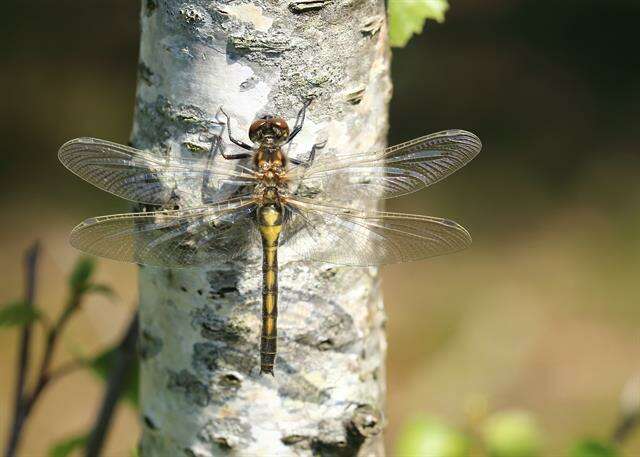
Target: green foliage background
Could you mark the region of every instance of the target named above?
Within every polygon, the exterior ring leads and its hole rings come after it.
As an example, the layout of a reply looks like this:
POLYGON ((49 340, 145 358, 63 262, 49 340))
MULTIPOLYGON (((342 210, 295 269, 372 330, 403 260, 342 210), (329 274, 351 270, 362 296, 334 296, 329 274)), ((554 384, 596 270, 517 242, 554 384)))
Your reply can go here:
POLYGON ((413 35, 421 33, 424 27, 425 21, 431 19, 441 23, 445 21, 445 14, 449 7, 448 0, 389 0, 388 6, 389 36, 391 45, 397 47, 404 47, 409 41, 413 35))

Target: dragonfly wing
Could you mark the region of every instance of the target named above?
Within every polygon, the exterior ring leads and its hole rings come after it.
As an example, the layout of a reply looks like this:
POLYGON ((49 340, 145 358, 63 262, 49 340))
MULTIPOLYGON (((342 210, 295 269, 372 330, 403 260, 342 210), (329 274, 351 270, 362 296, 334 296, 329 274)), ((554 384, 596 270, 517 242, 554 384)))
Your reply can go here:
POLYGON ((70 241, 73 246, 90 254, 116 260, 161 267, 180 268, 202 265, 216 261, 227 261, 241 257, 257 238, 252 215, 256 205, 250 200, 235 200, 215 205, 188 209, 122 214, 98 217, 87 219, 72 231, 70 241))
POLYGON ((287 200, 288 218, 285 223, 281 237, 281 254, 284 261, 299 260, 311 260, 341 265, 368 266, 413 261, 459 251, 469 246, 471 242, 470 234, 463 227, 452 221, 435 217, 376 211, 359 211, 350 208, 318 204, 306 199, 290 198, 287 200))
POLYGON ((481 143, 478 137, 472 133, 460 130, 450 130, 429 135, 390 147, 377 153, 367 155, 357 154, 339 155, 335 157, 326 157, 315 161, 307 168, 300 166, 291 170, 290 175, 293 181, 299 183, 298 194, 307 195, 322 193, 330 195, 332 200, 343 198, 350 200, 355 199, 372 199, 396 197, 417 191, 433 184, 445 178, 461 168, 475 157, 481 151, 481 143))
POLYGON ((59 149, 58 158, 70 171, 97 187, 125 199, 146 204, 161 205, 166 203, 171 199, 172 189, 166 185, 171 181, 192 181, 205 183, 211 180, 217 180, 218 185, 231 184, 238 186, 255 184, 255 177, 246 171, 222 168, 218 166, 210 167, 201 160, 182 158, 172 158, 171 161, 147 152, 119 144, 92 138, 77 138, 66 143, 59 149))

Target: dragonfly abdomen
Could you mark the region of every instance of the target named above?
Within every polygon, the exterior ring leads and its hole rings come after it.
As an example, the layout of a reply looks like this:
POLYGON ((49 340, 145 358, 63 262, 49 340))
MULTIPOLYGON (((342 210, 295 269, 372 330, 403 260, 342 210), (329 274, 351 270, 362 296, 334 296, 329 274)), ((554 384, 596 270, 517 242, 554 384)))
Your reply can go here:
POLYGON ((278 289, 278 265, 277 258, 278 240, 282 226, 282 209, 276 202, 258 207, 258 224, 262 239, 263 253, 263 298, 261 344, 261 373, 267 373, 273 375, 273 369, 277 347, 277 311, 278 289))

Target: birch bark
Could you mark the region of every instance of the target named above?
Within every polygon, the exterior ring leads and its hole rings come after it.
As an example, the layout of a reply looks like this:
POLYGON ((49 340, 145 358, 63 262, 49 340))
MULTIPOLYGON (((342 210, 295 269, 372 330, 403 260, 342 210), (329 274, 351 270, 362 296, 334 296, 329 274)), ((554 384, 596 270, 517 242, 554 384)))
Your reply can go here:
MULTIPOLYGON (((384 357, 385 353, 384 316, 377 269, 338 268, 323 264, 293 263, 280 266, 279 352, 273 377, 259 375, 259 343, 261 299, 260 253, 251 262, 215 263, 205 269, 169 270, 144 267, 140 271, 141 414, 144 426, 141 442, 142 456, 285 455, 384 455, 382 435, 385 388, 384 357)), ((235 135, 246 139, 246 130, 256 115, 268 112, 293 120, 304 98, 314 97, 304 128, 289 153, 304 158, 314 143, 328 141, 319 155, 358 151, 365 153, 384 147, 387 130, 387 109, 390 96, 389 59, 383 0, 314 0, 272 1, 143 0, 138 87, 132 145, 161 155, 202 156, 223 129, 218 110, 222 105, 231 117, 235 135)), ((177 204, 189 199, 196 182, 176 182, 174 194, 177 204)))

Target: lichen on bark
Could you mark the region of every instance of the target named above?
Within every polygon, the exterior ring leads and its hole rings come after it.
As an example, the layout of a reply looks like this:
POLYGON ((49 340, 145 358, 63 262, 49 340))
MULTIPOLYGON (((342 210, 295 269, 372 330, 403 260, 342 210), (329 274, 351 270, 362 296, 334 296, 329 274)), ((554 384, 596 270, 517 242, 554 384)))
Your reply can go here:
MULTIPOLYGON (((140 269, 140 309, 142 344, 141 377, 141 415, 143 419, 142 456, 285 455, 383 455, 381 432, 384 422, 384 316, 376 268, 348 268, 309 263, 281 264, 280 288, 279 347, 275 378, 259 375, 259 347, 261 286, 260 253, 255 251, 243 262, 218 263, 214 258, 207 268, 168 270, 146 267, 140 269)), ((244 137, 248 124, 259 114, 267 112, 294 119, 303 99, 313 98, 304 127, 289 154, 305 158, 314 143, 327 142, 319 154, 330 155, 356 151, 366 154, 384 146, 387 129, 387 107, 390 94, 389 59, 383 0, 308 1, 272 2, 143 0, 139 73, 132 145, 165 156, 203 157, 225 128, 218 115, 221 105, 231 116, 235 135, 244 137)), ((195 205, 202 194, 193 182, 175 182, 168 197, 173 205, 195 205)))

